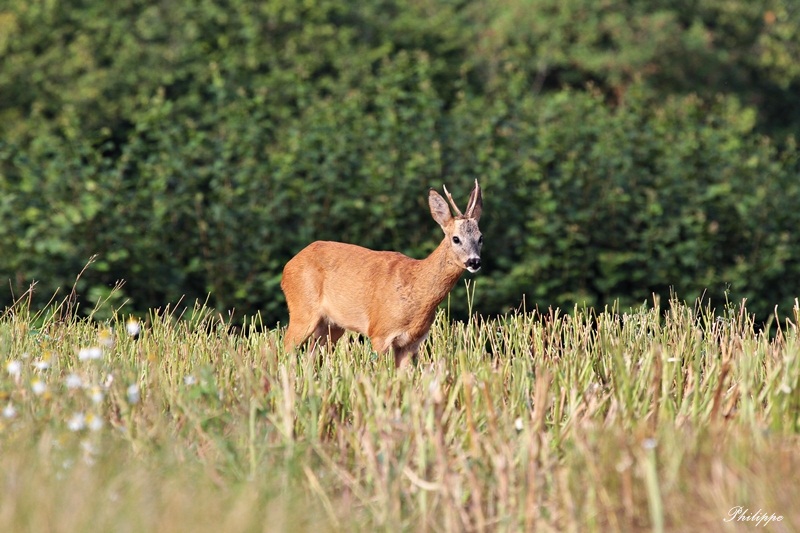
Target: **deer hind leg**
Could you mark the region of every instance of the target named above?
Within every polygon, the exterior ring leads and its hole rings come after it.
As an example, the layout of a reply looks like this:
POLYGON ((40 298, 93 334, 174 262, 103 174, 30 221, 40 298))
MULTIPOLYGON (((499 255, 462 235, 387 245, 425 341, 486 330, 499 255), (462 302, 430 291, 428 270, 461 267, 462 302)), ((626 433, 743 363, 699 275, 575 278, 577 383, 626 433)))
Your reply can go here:
POLYGON ((290 309, 290 318, 288 327, 284 337, 284 348, 287 353, 304 344, 318 329, 323 320, 319 315, 315 315, 297 312, 292 313, 290 309))
POLYGON ((297 347, 303 344, 310 335, 307 327, 299 325, 299 321, 291 320, 284 336, 284 349, 287 353, 293 350, 297 347))
POLYGON ((321 318, 314 328, 310 336, 311 339, 306 353, 307 357, 314 359, 315 358, 318 364, 324 363, 325 353, 324 349, 329 343, 332 347, 346 331, 335 324, 328 323, 326 319, 321 318))
POLYGON ((330 324, 322 317, 315 317, 314 319, 308 320, 299 320, 295 318, 290 318, 290 322, 284 338, 284 348, 288 352, 302 345, 310 338, 310 342, 308 352, 313 353, 318 345, 325 347, 329 342, 334 345, 345 332, 345 330, 334 324, 330 324))
POLYGON ((318 296, 322 290, 320 278, 311 271, 303 267, 304 260, 296 260, 299 255, 294 259, 290 260, 285 266, 281 283, 281 287, 285 295, 289 313, 289 323, 284 338, 284 348, 287 353, 303 345, 314 334, 324 319, 323 314, 319 306, 318 296))

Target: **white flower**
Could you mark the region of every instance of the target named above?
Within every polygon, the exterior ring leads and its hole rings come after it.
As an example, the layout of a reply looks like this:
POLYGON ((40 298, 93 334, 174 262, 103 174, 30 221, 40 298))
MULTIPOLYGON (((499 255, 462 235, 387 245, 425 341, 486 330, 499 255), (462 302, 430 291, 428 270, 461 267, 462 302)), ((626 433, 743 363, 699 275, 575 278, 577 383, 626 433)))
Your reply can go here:
POLYGON ((94 386, 91 390, 90 395, 91 401, 96 404, 101 403, 104 399, 104 394, 102 390, 99 386, 94 386))
POLYGON ((131 384, 127 389, 127 396, 129 404, 137 404, 140 400, 140 390, 137 384, 131 384))
MULTIPOLYGON (((89 440, 83 440, 79 443, 81 448, 87 456, 97 455, 98 451, 97 447, 89 440)), ((94 415, 89 414, 91 415, 87 415, 87 420, 94 415)))
MULTIPOLYGON (((98 449, 93 443, 88 440, 84 440, 80 442, 80 446, 84 453, 83 458, 84 463, 90 466, 95 465, 95 457, 98 453, 98 449)), ((87 419, 92 416, 88 414, 87 419)))
POLYGON ((31 384, 31 388, 34 394, 38 396, 42 395, 47 391, 47 387, 45 383, 38 379, 34 379, 31 384))
POLYGON ((196 384, 196 378, 192 375, 186 375, 184 379, 184 383, 189 386, 196 384))
POLYGON ((79 351, 78 355, 78 359, 82 361, 89 360, 97 360, 102 358, 103 353, 101 347, 90 347, 88 348, 83 348, 79 351))
POLYGON ((521 417, 517 417, 515 421, 515 428, 518 432, 523 430, 523 421, 521 417))
POLYGON ((67 425, 70 430, 76 432, 81 430, 86 427, 86 417, 82 412, 78 412, 73 414, 71 418, 67 421, 67 425))
POLYGON ((85 417, 86 424, 91 431, 99 431, 104 426, 103 420, 101 417, 91 413, 85 417))
POLYGON ((20 361, 16 360, 11 360, 6 363, 6 369, 8 374, 16 378, 20 376, 22 367, 20 361))
POLYGON ((66 377, 65 382, 67 389, 76 389, 82 387, 83 384, 80 376, 74 373, 71 373, 66 377))
POLYGON ((126 330, 129 335, 135 337, 140 333, 140 323, 134 318, 130 318, 126 324, 126 330))
POLYGON ((9 402, 2 412, 4 417, 7 418, 13 418, 16 416, 17 412, 12 403, 10 402, 9 402))
POLYGON ((45 370, 49 368, 51 364, 47 361, 42 360, 38 360, 32 363, 33 367, 37 369, 38 370, 45 370))

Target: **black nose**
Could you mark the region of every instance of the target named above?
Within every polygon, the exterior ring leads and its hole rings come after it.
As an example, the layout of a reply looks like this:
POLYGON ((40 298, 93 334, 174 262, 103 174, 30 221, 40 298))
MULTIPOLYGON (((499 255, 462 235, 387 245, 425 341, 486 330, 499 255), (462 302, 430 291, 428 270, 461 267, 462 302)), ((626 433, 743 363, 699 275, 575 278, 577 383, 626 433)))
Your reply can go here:
POLYGON ((480 258, 471 258, 467 260, 466 265, 469 268, 477 270, 481 267, 481 262, 480 258))

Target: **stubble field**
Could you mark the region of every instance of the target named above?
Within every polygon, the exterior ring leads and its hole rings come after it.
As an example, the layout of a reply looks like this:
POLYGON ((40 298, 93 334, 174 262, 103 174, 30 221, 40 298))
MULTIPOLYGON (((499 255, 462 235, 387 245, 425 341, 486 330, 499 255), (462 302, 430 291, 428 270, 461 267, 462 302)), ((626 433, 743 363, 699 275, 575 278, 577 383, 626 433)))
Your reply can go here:
POLYGON ((623 312, 615 309, 532 312, 455 323, 441 310, 415 368, 395 371, 391 358, 374 355, 367 341, 350 336, 318 357, 282 352, 281 329, 262 328, 255 319, 234 330, 225 318, 198 307, 179 316, 167 310, 133 321, 120 314, 106 321, 67 318, 63 304, 38 315, 21 303, 0 316, 0 530, 69 532, 218 531, 705 531, 800 531, 800 338, 797 307, 762 330, 740 305, 715 312, 703 305, 670 301, 623 312))

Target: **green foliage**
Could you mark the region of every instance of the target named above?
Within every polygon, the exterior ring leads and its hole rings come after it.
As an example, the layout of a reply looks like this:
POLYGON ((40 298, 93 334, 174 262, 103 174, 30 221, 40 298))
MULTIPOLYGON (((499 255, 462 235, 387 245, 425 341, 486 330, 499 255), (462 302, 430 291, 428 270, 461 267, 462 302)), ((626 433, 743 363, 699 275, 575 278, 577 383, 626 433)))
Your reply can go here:
MULTIPOLYGON (((134 0, 106 4, 90 0, 68 5, 11 0, 0 12, 0 269, 5 286, 0 305, 7 305, 36 281, 35 305, 44 305, 56 290, 75 290, 85 308, 110 296, 134 312, 199 299, 223 313, 261 314, 268 324, 287 317, 279 287, 282 265, 313 239, 335 239, 422 257, 433 249, 441 235, 426 210, 426 189, 447 184, 461 203, 475 178, 484 186, 486 246, 474 304, 475 311, 488 314, 519 306, 524 294, 528 305, 633 304, 673 290, 687 299, 704 293, 716 300, 748 298, 760 318, 793 302, 800 277, 797 240, 800 165, 793 132, 798 130, 797 12, 787 1, 616 2, 513 0, 490 3, 384 1, 375 3, 219 0, 151 5, 134 0)), ((450 304, 456 316, 467 314, 466 297, 459 291, 450 304)))
POLYGON ((712 100, 719 93, 736 95, 740 101, 757 109, 760 128, 781 135, 796 133, 800 121, 800 108, 794 95, 800 88, 800 80, 796 58, 800 52, 800 16, 792 0, 765 0, 749 2, 736 0, 631 0, 600 3, 592 0, 501 0, 489 2, 475 14, 482 30, 477 36, 479 44, 470 58, 494 86, 502 87, 506 82, 503 72, 510 65, 522 70, 534 91, 565 86, 582 88, 588 83, 596 83, 613 100, 622 101, 631 86, 641 81, 655 95, 662 97, 668 94, 699 94, 712 100))
POLYGON ((797 278, 791 251, 800 243, 790 229, 800 222, 793 207, 800 198, 797 179, 798 155, 793 145, 779 151, 767 139, 751 135, 752 119, 733 99, 720 99, 709 108, 695 98, 670 99, 655 109, 651 100, 631 90, 624 105, 610 111, 596 94, 567 91, 548 98, 520 102, 496 132, 495 145, 487 159, 497 166, 497 183, 515 183, 514 175, 528 177, 514 192, 500 191, 501 227, 490 226, 489 242, 501 241, 500 249, 514 250, 486 266, 490 277, 478 293, 478 309, 482 308, 481 298, 498 300, 484 305, 489 308, 511 299, 514 292, 527 287, 530 302, 569 306, 576 301, 599 306, 619 298, 625 306, 647 300, 652 292, 666 296, 672 290, 691 299, 704 294, 721 303, 727 294, 736 299, 747 297, 762 318, 779 302, 787 309, 796 295, 795 285, 786 281, 797 278), (504 272, 503 276, 490 275, 496 269, 504 272))

